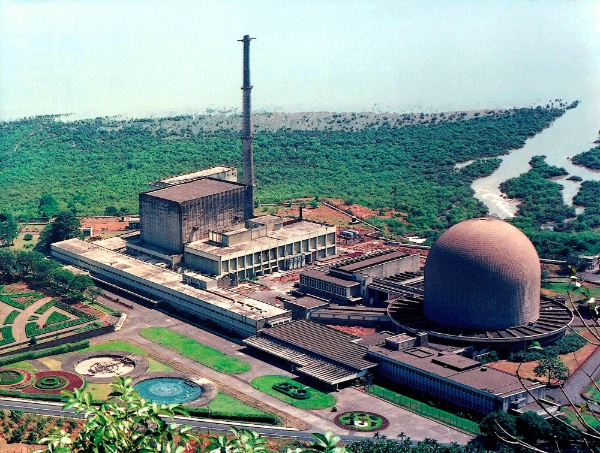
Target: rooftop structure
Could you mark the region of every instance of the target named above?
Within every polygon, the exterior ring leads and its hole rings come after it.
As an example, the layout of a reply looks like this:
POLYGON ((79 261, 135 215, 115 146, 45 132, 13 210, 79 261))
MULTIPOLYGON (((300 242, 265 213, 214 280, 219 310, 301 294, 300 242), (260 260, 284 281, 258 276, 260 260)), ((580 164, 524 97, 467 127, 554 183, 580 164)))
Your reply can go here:
POLYGON ((237 182, 237 169, 234 167, 215 166, 210 168, 171 177, 149 183, 152 189, 167 187, 209 177, 213 179, 217 179, 232 182, 237 182))
POLYGON ((378 305, 379 299, 384 298, 383 302, 386 306, 389 292, 384 292, 379 281, 408 272, 415 275, 420 269, 419 255, 415 254, 411 255, 391 249, 345 259, 337 262, 325 271, 309 270, 303 271, 300 275, 300 290, 307 293, 330 299, 334 302, 345 305, 353 305, 364 301, 368 305, 378 305), (380 294, 384 294, 383 298, 380 294))
POLYGON ((186 244, 185 249, 186 263, 211 275, 217 276, 232 275, 239 279, 255 277, 280 271, 299 268, 323 258, 336 254, 336 228, 309 221, 285 219, 272 216, 253 218, 248 223, 251 228, 242 227, 234 230, 210 232, 207 239, 186 244))
POLYGON ((356 343, 358 337, 306 320, 300 320, 267 329, 261 330, 257 336, 248 338, 243 342, 247 345, 290 362, 295 365, 298 373, 314 378, 330 385, 334 385, 352 380, 365 375, 368 370, 377 364, 366 358, 367 348, 356 343))

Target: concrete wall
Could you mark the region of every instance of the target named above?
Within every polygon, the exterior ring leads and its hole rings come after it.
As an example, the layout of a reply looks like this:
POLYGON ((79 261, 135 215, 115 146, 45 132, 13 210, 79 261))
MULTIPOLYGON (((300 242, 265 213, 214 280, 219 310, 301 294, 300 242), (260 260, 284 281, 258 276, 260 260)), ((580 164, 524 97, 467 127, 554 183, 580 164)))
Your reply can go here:
POLYGON ((154 197, 147 193, 140 193, 139 198, 141 226, 140 231, 142 241, 159 246, 178 253, 183 253, 183 244, 181 234, 181 227, 180 208, 178 203, 161 199, 154 197))
POLYGON ((245 225, 244 212, 244 198, 246 187, 239 187, 235 189, 209 196, 183 202, 181 207, 182 217, 181 225, 182 230, 181 233, 183 242, 187 243, 203 239, 208 237, 209 230, 221 230, 226 229, 234 225, 245 225))

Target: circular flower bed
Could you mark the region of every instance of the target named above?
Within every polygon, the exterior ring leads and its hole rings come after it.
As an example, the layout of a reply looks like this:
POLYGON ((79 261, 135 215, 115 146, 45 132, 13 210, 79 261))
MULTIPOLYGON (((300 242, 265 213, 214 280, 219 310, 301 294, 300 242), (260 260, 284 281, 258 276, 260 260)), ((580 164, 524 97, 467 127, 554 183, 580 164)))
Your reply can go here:
POLYGON ((60 389, 64 387, 68 384, 68 380, 61 376, 45 376, 47 377, 38 378, 34 384, 35 387, 42 390, 51 390, 60 389))
POLYGON ((35 374, 35 380, 33 385, 30 385, 22 390, 24 393, 41 394, 59 394, 64 390, 73 391, 74 389, 83 387, 84 383, 83 379, 76 374, 62 371, 43 371, 35 374))
POLYGON ((334 422, 338 427, 349 430, 369 432, 379 431, 388 427, 389 421, 384 417, 375 413, 360 411, 354 412, 344 412, 335 417, 334 422))
POLYGON ((5 369, 0 371, 0 385, 13 385, 18 383, 22 381, 26 376, 18 370, 12 369, 5 369))

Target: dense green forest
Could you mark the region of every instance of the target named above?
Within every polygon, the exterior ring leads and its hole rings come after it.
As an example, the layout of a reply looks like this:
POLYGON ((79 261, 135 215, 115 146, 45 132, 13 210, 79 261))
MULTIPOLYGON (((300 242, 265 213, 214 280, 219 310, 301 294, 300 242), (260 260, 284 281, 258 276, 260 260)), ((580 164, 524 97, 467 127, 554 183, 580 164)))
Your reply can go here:
POLYGON ((572 163, 583 166, 590 169, 596 170, 600 170, 600 145, 588 151, 581 153, 577 155, 572 158, 572 163))
POLYGON ((574 198, 573 205, 586 208, 584 212, 576 216, 574 208, 565 205, 562 193, 562 185, 550 179, 559 176, 563 176, 567 174, 564 168, 560 168, 546 164, 544 156, 535 156, 530 161, 531 169, 518 177, 507 180, 501 184, 501 190, 510 197, 522 200, 516 216, 512 219, 512 223, 524 231, 531 239, 541 256, 548 258, 567 259, 573 264, 577 264, 577 255, 589 253, 593 254, 600 253, 600 220, 600 181, 584 181, 578 193, 574 198))
MULTIPOLYGON (((331 119, 326 129, 267 128, 256 132, 254 143, 258 202, 266 203, 301 197, 325 197, 338 198, 376 208, 392 208, 401 213, 386 223, 395 234, 415 233, 434 238, 451 225, 465 219, 486 214, 487 208, 475 199, 470 184, 475 179, 492 173, 501 162, 496 158, 524 145, 525 140, 551 124, 553 120, 564 113, 564 109, 539 107, 487 112, 483 114, 442 116, 417 123, 413 120, 393 123, 378 121, 355 129, 344 116, 345 131, 333 128, 337 120, 331 119), (455 164, 474 161, 458 170, 455 164)), ((147 189, 150 181, 215 165, 241 166, 241 143, 238 131, 231 126, 206 128, 177 126, 178 118, 134 120, 103 118, 70 122, 59 121, 56 117, 47 116, 0 123, 0 212, 11 213, 20 219, 39 215, 41 211, 69 209, 82 215, 103 214, 108 206, 120 212, 136 213, 138 209, 138 193, 147 189)), ((551 189, 547 167, 543 160, 535 163, 533 173, 518 183, 508 184, 507 190, 518 192, 518 185, 540 185, 548 195, 544 208, 537 208, 538 200, 524 203, 521 216, 531 235, 537 234, 538 225, 548 220, 561 220, 572 215, 572 209, 556 203, 561 188, 551 189)), ((562 245, 553 252, 567 253, 562 245)))
MULTIPOLYGON (((337 197, 375 207, 392 207, 407 213, 408 221, 415 230, 444 228, 462 219, 485 212, 485 208, 474 199, 469 185, 472 179, 493 170, 495 161, 483 165, 479 162, 455 172, 454 163, 506 154, 511 149, 521 147, 526 139, 549 125, 564 110, 539 108, 533 109, 518 109, 470 119, 396 127, 383 126, 353 132, 329 130, 275 130, 256 133, 255 154, 258 199, 265 203, 301 196, 337 197)), ((239 133, 231 129, 197 132, 160 128, 160 119, 156 128, 144 127, 144 122, 110 121, 110 127, 101 119, 63 123, 50 116, 0 124, 0 177, 4 186, 0 198, 0 211, 11 211, 15 214, 36 214, 40 197, 50 192, 64 209, 69 204, 82 214, 102 214, 107 206, 126 207, 129 212, 137 212, 137 193, 147 189, 149 181, 214 165, 242 166, 239 133)))

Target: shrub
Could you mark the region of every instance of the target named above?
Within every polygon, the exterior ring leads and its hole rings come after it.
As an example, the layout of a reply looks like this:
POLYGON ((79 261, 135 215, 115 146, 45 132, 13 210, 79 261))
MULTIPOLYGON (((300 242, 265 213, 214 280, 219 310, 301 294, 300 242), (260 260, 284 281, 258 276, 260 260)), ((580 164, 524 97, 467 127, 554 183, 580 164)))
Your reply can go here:
POLYGON ((0 367, 25 360, 36 359, 52 355, 56 355, 79 350, 89 347, 89 340, 85 340, 75 343, 64 344, 49 348, 39 350, 27 351, 0 358, 0 367))
POLYGON ((1 346, 15 342, 15 339, 12 332, 12 326, 8 325, 1 328, 0 329, 0 330, 2 337, 0 340, 0 346, 1 346))
POLYGON ((29 233, 28 233, 24 235, 23 240, 26 241, 31 241, 33 239, 33 235, 29 233))
POLYGON ((273 414, 247 414, 231 413, 224 411, 210 411, 205 407, 183 407, 190 416, 206 417, 210 416, 211 419, 227 420, 232 421, 241 421, 263 423, 275 425, 280 422, 279 418, 273 414))
POLYGON ((8 325, 13 324, 16 319, 21 312, 18 310, 13 310, 8 314, 3 323, 4 325, 8 325))

